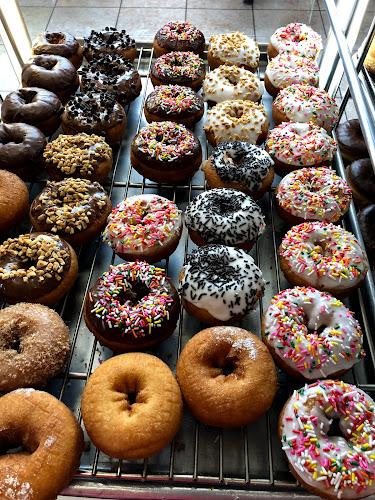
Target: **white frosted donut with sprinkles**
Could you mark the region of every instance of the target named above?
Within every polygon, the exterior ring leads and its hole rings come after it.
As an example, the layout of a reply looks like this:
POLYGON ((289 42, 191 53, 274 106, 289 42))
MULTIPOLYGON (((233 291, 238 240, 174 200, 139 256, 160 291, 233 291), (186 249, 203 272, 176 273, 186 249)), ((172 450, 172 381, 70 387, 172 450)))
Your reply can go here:
POLYGON ((330 294, 322 292, 310 287, 296 287, 281 292, 271 300, 271 305, 264 314, 262 322, 262 337, 274 358, 277 365, 287 373, 297 378, 307 380, 330 377, 340 377, 366 355, 363 349, 363 338, 360 325, 346 306, 330 294))
POLYGON ((293 475, 311 492, 329 500, 363 498, 375 493, 375 451, 375 431, 374 402, 371 397, 355 386, 339 380, 323 380, 294 391, 285 405, 279 417, 279 436, 293 475), (340 431, 331 425, 338 420, 340 431))
POLYGON ((182 225, 181 212, 175 203, 163 197, 152 194, 144 194, 130 197, 124 200, 114 208, 108 218, 106 227, 103 233, 103 241, 110 245, 116 253, 125 260, 145 260, 150 263, 157 262, 169 256, 176 248, 181 237, 182 225))
POLYGON ((322 291, 326 291, 337 297, 342 298, 346 297, 361 285, 366 276, 368 269, 368 261, 365 253, 358 241, 353 234, 336 225, 325 222, 305 222, 291 228, 283 239, 280 248, 280 266, 286 278, 292 285, 303 286, 312 286, 322 291))
POLYGON ((338 120, 339 109, 334 99, 330 97, 326 91, 307 85, 295 84, 287 87, 281 90, 273 102, 272 111, 272 116, 276 126, 285 121, 301 122, 300 123, 311 122, 326 129, 330 133, 338 120))
POLYGON ((315 60, 322 48, 322 40, 319 34, 303 23, 291 23, 286 26, 278 28, 271 37, 268 47, 268 55, 271 59, 281 52, 291 53, 302 57, 308 57, 315 60))
POLYGON ((207 56, 208 63, 212 69, 214 69, 223 64, 227 64, 241 66, 254 72, 257 68, 259 63, 260 54, 257 42, 243 33, 237 31, 235 32, 212 35, 209 40, 209 44, 207 56))

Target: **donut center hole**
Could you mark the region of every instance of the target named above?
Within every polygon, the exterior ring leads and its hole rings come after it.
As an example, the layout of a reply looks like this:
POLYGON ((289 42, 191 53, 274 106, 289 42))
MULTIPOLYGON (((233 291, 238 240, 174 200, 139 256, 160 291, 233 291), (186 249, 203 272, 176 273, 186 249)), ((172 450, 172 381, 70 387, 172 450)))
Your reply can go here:
POLYGON ((231 160, 234 164, 238 165, 241 165, 243 162, 243 156, 236 155, 234 156, 228 153, 226 153, 224 159, 225 162, 230 162, 231 160))
POLYGON ((346 441, 346 437, 343 433, 340 428, 340 420, 338 419, 333 419, 329 429, 327 433, 327 436, 334 437, 341 437, 345 439, 346 441))
POLYGON ((327 325, 322 324, 324 325, 320 325, 316 330, 309 330, 308 334, 316 334, 317 336, 321 336, 320 335, 324 330, 327 326, 327 325))
POLYGON ((230 83, 230 84, 235 86, 236 85, 239 83, 239 77, 235 75, 230 75, 224 78, 230 83))
POLYGON ((11 345, 11 349, 16 350, 19 354, 21 351, 21 342, 19 338, 17 336, 13 341, 11 345))
POLYGON ((143 283, 133 283, 132 289, 127 289, 122 291, 119 295, 118 300, 128 306, 134 306, 150 293, 150 289, 143 283))
POLYGON ((20 89, 20 94, 22 97, 23 102, 26 104, 33 102, 34 99, 37 94, 37 92, 29 90, 30 91, 24 91, 24 89, 20 89))
POLYGON ((56 62, 54 59, 53 61, 49 60, 43 60, 39 62, 39 64, 40 66, 47 70, 52 70, 56 64, 56 62))
POLYGON ((241 109, 231 107, 229 114, 232 117, 240 119, 243 115, 243 110, 241 109))
POLYGON ((46 35, 46 40, 51 44, 59 44, 64 42, 64 37, 62 34, 54 33, 50 33, 46 35))
POLYGON ((127 395, 127 401, 130 407, 137 402, 137 392, 135 391, 133 392, 129 392, 127 395))
POLYGON ((236 198, 229 199, 227 198, 219 198, 215 200, 214 199, 212 206, 212 210, 220 215, 224 217, 228 217, 235 212, 239 211, 240 209, 240 203, 238 203, 238 199, 236 198))

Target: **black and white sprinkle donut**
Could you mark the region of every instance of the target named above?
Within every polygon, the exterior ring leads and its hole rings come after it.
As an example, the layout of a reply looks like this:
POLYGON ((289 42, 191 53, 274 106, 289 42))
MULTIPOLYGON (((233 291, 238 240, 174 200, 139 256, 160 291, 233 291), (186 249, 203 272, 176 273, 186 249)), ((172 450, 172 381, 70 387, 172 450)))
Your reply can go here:
POLYGON ((274 171, 273 166, 274 162, 267 152, 254 145, 241 141, 231 141, 227 142, 219 143, 214 149, 209 159, 202 165, 208 185, 212 188, 217 187, 224 187, 233 188, 244 192, 256 199, 260 198, 270 189, 274 176, 274 171))
POLYGON ((193 242, 200 246, 210 243, 222 243, 226 245, 250 250, 265 228, 264 217, 259 207, 250 196, 234 189, 224 188, 217 188, 201 193, 190 202, 185 211, 185 222, 193 242))
POLYGON ((238 321, 246 314, 252 311, 258 299, 263 295, 265 283, 263 279, 261 270, 255 265, 253 258, 243 250, 223 245, 207 245, 194 250, 183 267, 180 274, 180 291, 182 303, 188 313, 206 323, 216 325, 233 323, 238 321))

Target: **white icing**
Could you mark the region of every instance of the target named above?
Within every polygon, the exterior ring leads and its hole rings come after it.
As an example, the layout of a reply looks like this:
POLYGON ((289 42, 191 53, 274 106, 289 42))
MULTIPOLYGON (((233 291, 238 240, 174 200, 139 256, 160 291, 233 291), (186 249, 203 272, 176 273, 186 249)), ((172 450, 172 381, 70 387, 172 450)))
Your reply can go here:
POLYGON ((285 53, 280 53, 274 58, 270 60, 266 68, 266 74, 269 80, 274 87, 279 89, 284 88, 292 84, 305 84, 317 87, 319 79, 319 67, 311 61, 311 59, 285 53))
POLYGON ((257 42, 243 33, 239 32, 232 32, 230 33, 212 35, 209 40, 209 46, 208 51, 211 51, 213 57, 220 59, 222 63, 238 65, 244 65, 255 68, 258 66, 260 54, 257 42))
POLYGON ((291 52, 300 56, 304 56, 315 59, 322 48, 322 41, 320 36, 308 26, 302 23, 291 23, 284 27, 278 28, 271 37, 270 42, 276 48, 278 52, 291 52))

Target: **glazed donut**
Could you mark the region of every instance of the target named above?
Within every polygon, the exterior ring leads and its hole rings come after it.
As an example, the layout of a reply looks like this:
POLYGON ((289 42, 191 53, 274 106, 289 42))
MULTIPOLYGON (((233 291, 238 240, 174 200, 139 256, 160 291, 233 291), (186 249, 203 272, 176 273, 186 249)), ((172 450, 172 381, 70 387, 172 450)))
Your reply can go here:
POLYGON ((202 95, 203 100, 208 102, 209 106, 228 100, 247 100, 257 102, 261 100, 264 90, 264 88, 257 75, 246 69, 232 65, 221 65, 207 74, 203 82, 202 95))
POLYGON ((61 121, 61 116, 63 109, 60 99, 54 93, 47 90, 35 87, 25 87, 12 92, 5 97, 1 107, 1 118, 4 123, 16 123, 18 122, 30 124, 38 128, 43 134, 48 136, 53 134, 59 128, 61 121))
POLYGON ((283 122, 272 130, 269 135, 266 142, 265 149, 273 159, 275 163, 275 171, 278 175, 283 176, 295 170, 305 167, 314 167, 331 166, 337 147, 337 143, 327 132, 324 128, 318 126, 311 123, 305 123, 283 122))
POLYGON ((314 87, 318 87, 319 79, 319 67, 312 60, 307 57, 301 57, 296 55, 285 53, 280 53, 277 56, 270 60, 266 68, 264 82, 265 87, 268 93, 275 98, 280 90, 292 84, 300 84, 309 85, 314 87))
POLYGON ((267 52, 270 59, 274 57, 280 52, 284 52, 302 57, 308 57, 311 59, 316 59, 323 46, 320 35, 303 23, 291 23, 286 26, 279 28, 273 33, 269 42, 267 52))
POLYGON ((56 234, 72 245, 76 246, 81 245, 96 238, 105 226, 107 218, 111 212, 112 206, 108 195, 99 183, 84 179, 67 178, 61 181, 50 181, 32 203, 30 211, 30 219, 35 231, 56 234))
POLYGON ((118 54, 131 61, 134 61, 137 52, 135 40, 128 35, 125 30, 117 31, 116 28, 111 27, 111 28, 106 27, 104 30, 97 32, 92 30, 89 36, 84 37, 83 53, 85 58, 89 62, 93 59, 97 58, 101 53, 118 54))
POLYGON ((0 235, 5 234, 25 218, 29 211, 29 193, 26 185, 19 177, 12 173, 5 170, 0 170, 0 235))
POLYGON ((182 228, 182 220, 181 213, 176 204, 160 196, 152 194, 144 194, 130 197, 124 200, 114 208, 108 218, 107 225, 103 233, 103 241, 113 248, 115 253, 125 260, 133 261, 139 259, 150 263, 159 262, 173 253, 177 247, 181 236, 182 228))
POLYGON ((0 392, 4 393, 23 387, 42 387, 52 378, 59 373, 69 356, 70 348, 69 330, 58 314, 51 309, 40 304, 20 303, 0 311, 0 392))
POLYGON ((201 87, 205 76, 205 63, 198 55, 192 52, 177 52, 170 52, 159 57, 151 68, 150 76, 153 86, 173 84, 190 87, 197 92, 201 87))
POLYGON ((368 158, 369 155, 366 143, 362 133, 360 122, 358 119, 352 119, 338 125, 335 131, 336 136, 342 157, 348 162, 353 162, 360 159, 368 158))
POLYGON ((261 198, 270 188, 272 184, 274 176, 273 161, 267 153, 258 147, 242 141, 231 141, 224 143, 220 143, 216 146, 208 160, 203 162, 202 169, 204 171, 206 180, 210 188, 223 187, 233 188, 244 192, 256 200, 261 198))
POLYGON ((94 134, 90 135, 85 133, 81 133, 73 136, 60 134, 54 141, 47 144, 43 155, 47 172, 52 180, 59 181, 70 177, 87 179, 103 183, 112 168, 112 150, 108 144, 100 137, 94 134))
POLYGON ((33 178, 43 170, 43 152, 47 142, 43 133, 34 126, 22 123, 2 124, 0 126, 0 169, 8 170, 19 176, 24 180, 29 180, 33 178))
POLYGON ((174 85, 163 85, 156 87, 147 97, 144 108, 145 117, 147 122, 160 121, 171 121, 182 124, 189 128, 193 127, 202 117, 204 112, 204 104, 202 98, 194 91, 189 87, 174 85))
POLYGON ((233 100, 231 101, 225 101, 218 104, 208 111, 204 127, 207 139, 211 146, 215 147, 217 143, 238 140, 247 142, 251 144, 262 144, 267 137, 269 125, 265 109, 263 105, 259 105, 250 101, 233 100))
POLYGON ((198 54, 202 54, 205 48, 205 38, 202 32, 190 23, 188 22, 170 22, 161 27, 156 34, 153 42, 153 46, 155 54, 158 57, 169 52, 179 51, 186 52, 192 52, 198 54))
POLYGON ((275 191, 275 206, 278 214, 290 225, 294 225, 302 223, 306 221, 325 221, 335 223, 339 223, 345 216, 349 209, 352 197, 350 189, 346 181, 337 175, 334 171, 329 168, 323 167, 318 168, 312 167, 308 167, 292 172, 282 179, 275 191))
POLYGON ((329 96, 326 91, 307 85, 295 84, 287 87, 281 90, 273 102, 272 111, 272 117, 276 126, 285 121, 301 122, 299 123, 311 122, 326 129, 329 134, 337 121, 339 112, 338 107, 334 99, 329 96))
POLYGON ((202 192, 189 203, 185 211, 185 223, 188 229, 189 235, 194 243, 200 246, 212 243, 220 243, 229 246, 250 250, 264 231, 266 227, 264 217, 259 207, 250 196, 242 192, 228 188, 217 188, 202 192))
POLYGON ((176 371, 177 378, 185 401, 190 410, 197 419, 208 425, 223 427, 236 427, 246 425, 256 420, 269 409, 275 396, 277 388, 277 374, 273 360, 263 343, 253 334, 243 329, 231 326, 217 326, 198 332, 185 346, 178 360, 176 371))
POLYGON ((116 99, 122 106, 126 106, 136 99, 139 95, 142 87, 141 78, 137 70, 133 66, 132 62, 117 54, 109 54, 103 53, 98 56, 80 70, 81 77, 80 86, 82 93, 102 89, 114 95, 116 99))
POLYGON ((374 401, 365 393, 355 386, 339 380, 321 380, 294 391, 286 403, 280 415, 278 430, 283 450, 286 454, 291 472, 301 484, 314 494, 329 500, 363 498, 375 493, 373 447, 375 423, 373 413, 374 401), (338 421, 339 431, 331 425, 333 421, 338 421))
POLYGON ((131 163, 137 172, 154 182, 177 182, 192 177, 199 168, 202 160, 202 150, 199 139, 189 130, 183 125, 168 121, 163 122, 153 122, 142 128, 134 138, 131 144, 131 163))
POLYGON ((375 236, 374 232, 375 224, 375 203, 367 206, 358 213, 358 221, 367 254, 371 264, 374 264, 375 258, 375 236))
POLYGON ((0 298, 10 304, 21 302, 35 302, 47 305, 54 305, 67 293, 74 283, 78 269, 77 258, 73 249, 68 243, 56 236, 46 233, 29 233, 4 241, 0 248, 0 298))
POLYGON ((55 498, 70 483, 80 464, 80 458, 84 448, 83 432, 75 417, 65 405, 53 396, 47 393, 28 388, 17 390, 0 397, 0 448, 5 450, 15 448, 21 445, 26 450, 0 455, 0 497, 5 499, 42 500, 55 498))
POLYGON ((94 92, 87 92, 84 94, 78 94, 71 98, 66 106, 62 116, 62 128, 65 134, 77 134, 82 132, 105 136, 107 142, 111 144, 121 140, 126 128, 127 120, 124 108, 118 103, 113 95, 101 90, 94 92))
POLYGON ((265 283, 260 270, 254 263, 254 259, 243 250, 226 246, 209 244, 198 248, 190 254, 180 273, 180 291, 182 303, 187 313, 205 323, 214 325, 235 323, 253 310, 258 299, 263 295, 265 283))
POLYGON ((368 158, 353 161, 350 165, 346 167, 346 172, 348 183, 352 191, 354 201, 362 208, 370 204, 375 202, 375 175, 371 160, 368 158))
POLYGON ((358 322, 344 304, 326 292, 322 292, 310 287, 297 287, 280 292, 271 301, 271 305, 264 314, 262 322, 262 337, 280 369, 294 377, 305 381, 329 377, 340 377, 364 356, 362 331, 358 322))
POLYGON ((113 266, 98 279, 87 294, 84 306, 84 316, 86 324, 101 344, 117 352, 122 352, 144 350, 163 341, 172 335, 179 317, 180 303, 176 289, 166 276, 164 270, 151 265, 143 261, 134 261, 113 266))
POLYGON ((40 55, 32 56, 27 63, 25 63, 22 69, 21 78, 23 87, 40 87, 55 93, 64 105, 79 87, 79 79, 77 71, 72 63, 67 58, 56 55, 42 54, 40 55))
POLYGON ((74 66, 77 70, 81 66, 83 59, 83 50, 81 46, 74 36, 66 32, 58 32, 46 31, 39 34, 32 43, 32 55, 51 54, 61 56, 67 58, 74 66))
POLYGON ((237 31, 229 33, 212 35, 209 40, 207 59, 209 66, 214 69, 223 64, 235 65, 243 67, 248 70, 255 72, 259 63, 260 54, 257 42, 243 33, 237 31))
POLYGON ((282 241, 280 248, 280 266, 288 282, 295 286, 311 286, 322 291, 326 291, 341 299, 346 297, 361 285, 366 276, 368 269, 368 262, 364 251, 353 234, 336 225, 323 222, 305 222, 290 229, 282 241))
POLYGON ((88 380, 83 392, 81 410, 86 430, 94 445, 109 456, 120 459, 127 460, 146 458, 162 450, 173 438, 181 425, 183 404, 180 389, 172 372, 164 362, 152 355, 138 352, 119 355, 106 361, 98 367, 88 380))

